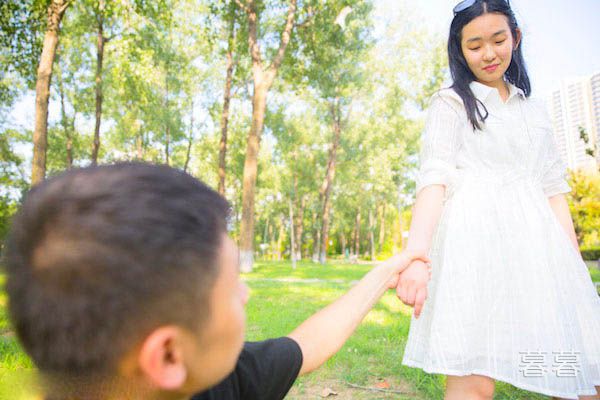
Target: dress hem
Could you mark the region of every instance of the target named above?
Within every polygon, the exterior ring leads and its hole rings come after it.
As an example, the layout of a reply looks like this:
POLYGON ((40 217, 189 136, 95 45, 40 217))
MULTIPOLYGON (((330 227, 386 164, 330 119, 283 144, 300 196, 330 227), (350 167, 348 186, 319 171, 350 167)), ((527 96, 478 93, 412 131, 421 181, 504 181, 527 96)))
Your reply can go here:
MULTIPOLYGON (((513 385, 518 388, 529 391, 553 397, 558 397, 567 399, 578 400, 580 396, 591 396, 600 394, 597 390, 593 389, 589 391, 584 390, 577 392, 577 394, 557 392, 545 390, 536 386, 524 384, 516 382, 512 379, 496 374, 490 373, 487 371, 475 369, 467 371, 463 370, 453 370, 442 368, 427 368, 423 366, 423 364, 417 361, 403 359, 402 364, 409 367, 419 368, 427 373, 434 374, 440 374, 456 376, 466 376, 475 374, 484 376, 513 385)), ((600 381, 592 381, 592 386, 600 386, 600 381)))

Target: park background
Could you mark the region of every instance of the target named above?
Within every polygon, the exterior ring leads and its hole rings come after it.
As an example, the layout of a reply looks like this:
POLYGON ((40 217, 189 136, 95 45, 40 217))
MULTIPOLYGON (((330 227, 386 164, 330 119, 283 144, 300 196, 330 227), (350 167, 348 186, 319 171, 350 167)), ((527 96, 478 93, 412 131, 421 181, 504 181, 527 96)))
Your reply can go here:
MULTIPOLYGON (((286 334, 303 319, 344 292, 376 262, 402 249, 408 230, 423 119, 429 96, 449 82, 445 44, 454 1, 346 0, 249 1, 245 0, 73 0, 10 0, 0 4, 0 246, 4 241, 11 218, 30 185, 71 167, 135 160, 168 164, 192 174, 221 192, 232 204, 230 231, 243 252, 243 277, 252 289, 248 320, 248 339, 254 340, 286 334)), ((296 383, 291 398, 314 398, 329 389, 339 392, 338 398, 440 398, 444 379, 400 366, 411 314, 390 292, 381 301, 347 345, 322 370, 296 383)), ((600 72, 600 28, 592 16, 600 14, 600 2, 592 0, 565 1, 512 1, 524 33, 524 49, 535 96, 546 96, 564 79, 600 72)), ((600 177, 597 171, 572 170, 568 177, 573 190, 568 197, 579 241, 595 282, 600 280, 595 261, 600 255, 600 177)), ((6 313, 6 296, 0 292, 0 380, 11 381, 33 367, 14 338, 6 313)), ((497 398, 539 398, 506 385, 499 385, 497 398)), ((15 385, 0 383, 0 398, 15 385)))

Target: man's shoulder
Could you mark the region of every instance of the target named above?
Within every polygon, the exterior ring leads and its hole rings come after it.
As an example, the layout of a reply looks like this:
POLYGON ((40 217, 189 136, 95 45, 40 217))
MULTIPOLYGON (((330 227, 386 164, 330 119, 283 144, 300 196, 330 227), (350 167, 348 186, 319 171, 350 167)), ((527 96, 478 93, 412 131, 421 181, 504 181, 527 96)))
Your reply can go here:
POLYGON ((288 336, 256 342, 246 342, 239 357, 233 372, 217 385, 206 391, 199 393, 192 397, 192 400, 219 400, 249 398, 282 399, 285 395, 297 377, 302 365, 302 353, 298 344, 288 336))

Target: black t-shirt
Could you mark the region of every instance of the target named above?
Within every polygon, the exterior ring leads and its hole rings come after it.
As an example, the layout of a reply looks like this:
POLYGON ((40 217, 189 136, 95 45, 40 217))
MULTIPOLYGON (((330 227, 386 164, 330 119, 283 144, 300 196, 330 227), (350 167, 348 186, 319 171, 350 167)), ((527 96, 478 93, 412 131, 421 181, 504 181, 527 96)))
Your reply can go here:
POLYGON ((298 344, 293 340, 286 337, 259 342, 246 342, 237 363, 234 371, 220 383, 207 391, 194 395, 191 400, 228 400, 233 399, 256 400, 279 400, 284 398, 296 379, 302 365, 302 353, 298 344))

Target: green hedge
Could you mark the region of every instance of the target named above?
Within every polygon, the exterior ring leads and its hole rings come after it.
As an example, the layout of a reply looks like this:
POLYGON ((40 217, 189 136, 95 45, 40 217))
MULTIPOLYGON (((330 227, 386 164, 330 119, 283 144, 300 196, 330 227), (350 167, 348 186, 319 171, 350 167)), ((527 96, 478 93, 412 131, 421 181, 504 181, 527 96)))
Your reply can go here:
POLYGON ((584 260, 588 261, 592 261, 599 260, 600 258, 600 247, 593 247, 595 248, 591 248, 581 249, 581 253, 584 260))

